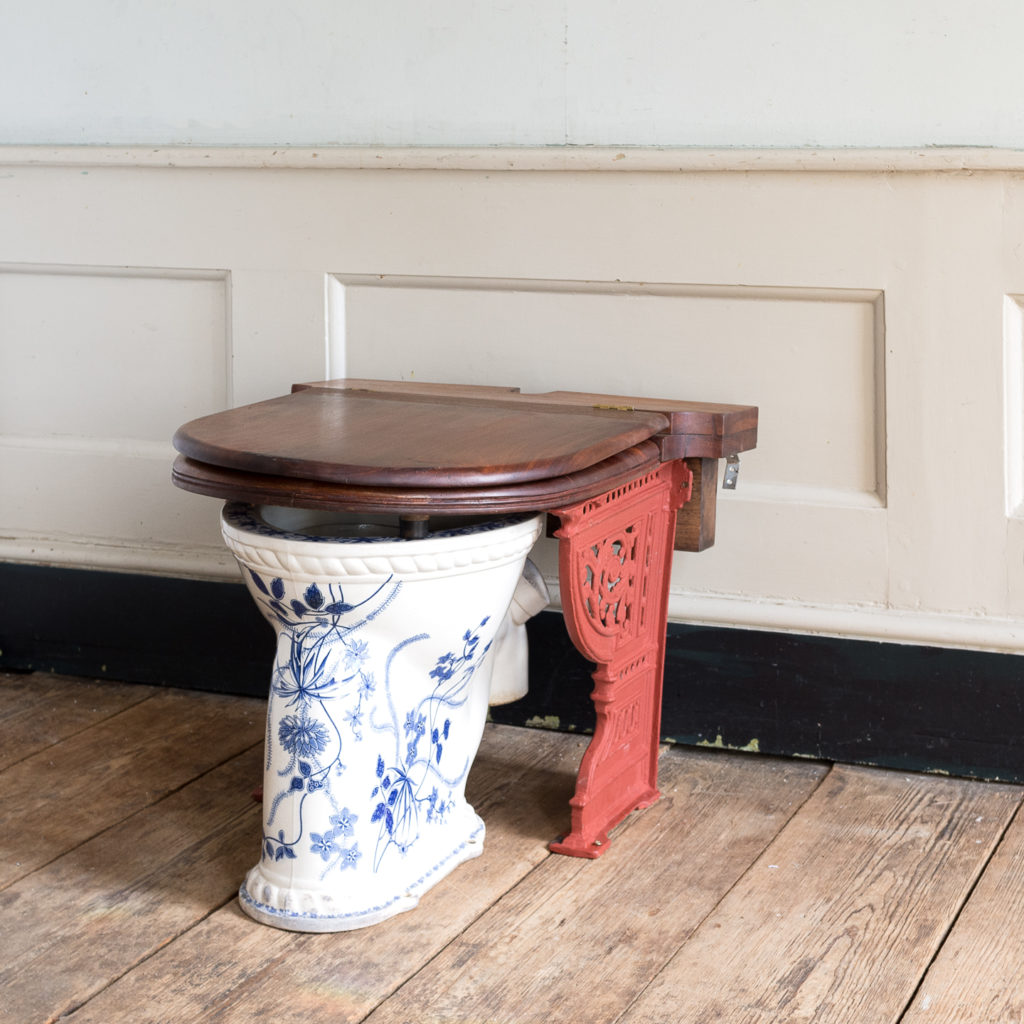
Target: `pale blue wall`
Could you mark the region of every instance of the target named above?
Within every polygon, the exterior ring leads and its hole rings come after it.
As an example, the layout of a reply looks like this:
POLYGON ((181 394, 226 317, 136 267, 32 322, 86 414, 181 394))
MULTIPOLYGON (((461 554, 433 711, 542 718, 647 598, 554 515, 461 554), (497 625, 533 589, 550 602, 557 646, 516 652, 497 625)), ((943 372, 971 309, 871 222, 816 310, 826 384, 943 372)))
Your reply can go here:
POLYGON ((1024 124, 1019 49, 1024 33, 1024 4, 1015 0, 568 0, 86 0, 1 0, 0 13, 0 143, 260 145, 445 145, 886 146, 967 145, 1024 148, 1024 124))

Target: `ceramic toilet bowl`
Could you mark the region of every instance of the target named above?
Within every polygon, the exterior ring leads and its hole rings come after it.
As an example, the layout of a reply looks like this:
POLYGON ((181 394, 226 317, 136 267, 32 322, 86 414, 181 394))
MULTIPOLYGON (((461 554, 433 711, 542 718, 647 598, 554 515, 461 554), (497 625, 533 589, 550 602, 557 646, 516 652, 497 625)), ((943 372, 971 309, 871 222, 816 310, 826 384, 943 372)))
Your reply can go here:
MULTIPOLYGON (((228 503, 221 518, 224 539, 241 566, 248 589, 278 634, 268 707, 261 857, 239 890, 242 909, 261 922, 297 931, 339 931, 370 925, 415 906, 422 894, 460 863, 481 853, 485 825, 464 798, 465 782, 484 727, 498 631, 518 628, 539 602, 543 582, 521 583, 527 554, 542 531, 543 516, 530 514, 433 522, 427 538, 399 539, 397 519, 228 503), (520 595, 513 616, 507 616, 518 586, 520 595)), ((511 644, 510 661, 522 660, 519 639, 511 644)), ((504 668, 502 678, 516 679, 516 669, 504 668)))

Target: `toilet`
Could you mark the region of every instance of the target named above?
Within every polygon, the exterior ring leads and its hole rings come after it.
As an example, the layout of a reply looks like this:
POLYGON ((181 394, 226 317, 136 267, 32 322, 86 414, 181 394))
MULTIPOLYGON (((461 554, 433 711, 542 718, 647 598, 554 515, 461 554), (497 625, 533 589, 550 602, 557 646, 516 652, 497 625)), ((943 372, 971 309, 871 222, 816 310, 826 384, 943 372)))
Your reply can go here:
POLYGON ((544 528, 542 515, 438 517, 424 538, 401 538, 398 516, 369 516, 268 507, 231 502, 222 511, 222 534, 257 605, 278 635, 269 693, 260 857, 240 888, 240 906, 257 921, 296 931, 341 931, 367 926, 414 907, 422 894, 462 862, 482 853, 485 825, 465 799, 465 782, 484 729, 494 666, 500 664, 501 701, 522 692, 524 619, 546 603, 546 590, 535 568, 523 576, 528 553, 544 528), (508 614, 518 588, 515 613, 508 614))
POLYGON ((516 700, 527 687, 525 621, 548 602, 543 579, 526 556, 545 529, 558 540, 559 597, 569 637, 594 665, 595 732, 580 764, 567 829, 548 845, 556 853, 593 859, 608 852, 610 829, 627 815, 658 800, 657 763, 669 585, 674 549, 697 551, 713 542, 717 461, 756 446, 757 407, 558 392, 527 396, 512 388, 359 380, 294 385, 291 394, 196 419, 178 429, 172 480, 181 489, 225 500, 221 530, 257 606, 278 634, 269 694, 259 859, 242 883, 238 897, 245 912, 266 925, 306 932, 342 931, 372 925, 414 907, 422 894, 483 848, 485 825, 465 799, 464 788, 491 704, 516 700))

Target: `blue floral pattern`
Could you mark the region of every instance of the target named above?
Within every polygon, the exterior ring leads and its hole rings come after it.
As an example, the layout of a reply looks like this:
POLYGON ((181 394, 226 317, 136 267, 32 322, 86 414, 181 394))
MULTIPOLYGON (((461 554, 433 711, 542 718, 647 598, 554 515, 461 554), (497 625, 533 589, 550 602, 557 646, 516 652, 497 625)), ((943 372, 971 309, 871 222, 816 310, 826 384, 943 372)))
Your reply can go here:
POLYGON ((377 826, 375 847, 366 853, 375 872, 391 850, 404 855, 426 827, 443 824, 455 805, 453 796, 469 772, 469 758, 450 766, 444 754, 453 729, 453 712, 469 700, 471 680, 491 645, 483 640, 490 617, 463 633, 460 646, 441 655, 424 680, 423 695, 412 707, 396 707, 391 679, 393 660, 408 646, 430 640, 425 632, 405 638, 377 660, 360 632, 398 598, 403 584, 391 577, 359 603, 347 603, 341 585, 310 583, 300 594, 289 598, 282 578, 268 578, 249 568, 254 594, 269 618, 278 623, 280 634, 268 709, 267 767, 275 763, 282 785, 266 795, 262 859, 273 862, 311 856, 322 865, 320 877, 358 867, 364 852, 356 839, 356 824, 361 821, 377 826), (354 793, 344 780, 350 744, 371 744, 369 752, 359 749, 358 758, 376 757, 376 780, 370 793, 354 793), (373 665, 383 666, 382 679, 374 678, 373 665), (292 825, 276 825, 279 818, 292 825))
MULTIPOLYGON (((443 823, 454 803, 451 797, 456 787, 464 780, 469 768, 468 760, 448 775, 442 768, 444 748, 452 729, 451 711, 462 706, 468 700, 470 683, 483 656, 489 650, 490 642, 480 648, 480 632, 490 619, 486 616, 476 628, 464 632, 462 651, 442 654, 428 676, 435 681, 432 690, 413 708, 407 710, 401 731, 396 727, 401 716, 392 716, 393 723, 379 727, 381 731, 393 731, 395 755, 390 764, 378 755, 376 771, 377 782, 369 796, 375 804, 370 821, 380 823, 374 859, 375 870, 391 847, 404 854, 419 835, 421 823, 443 823), (442 798, 437 783, 448 790, 448 797, 442 798), (421 749, 421 741, 429 734, 429 743, 421 749)), ((406 644, 423 638, 413 636, 406 644)))

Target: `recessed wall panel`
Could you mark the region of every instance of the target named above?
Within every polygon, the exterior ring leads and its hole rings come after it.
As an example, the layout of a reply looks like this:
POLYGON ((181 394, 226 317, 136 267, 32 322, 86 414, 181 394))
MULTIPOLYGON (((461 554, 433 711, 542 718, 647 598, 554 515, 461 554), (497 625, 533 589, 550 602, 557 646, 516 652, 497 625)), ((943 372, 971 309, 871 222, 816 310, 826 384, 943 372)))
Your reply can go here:
POLYGON ((227 279, 222 273, 116 270, 81 268, 0 268, 0 435, 43 437, 61 435, 167 442, 180 422, 225 406, 227 399, 227 279))
POLYGON ((0 520, 5 524, 0 546, 12 537, 75 538, 93 545, 148 546, 170 545, 220 547, 219 514, 222 503, 214 499, 202 499, 172 486, 170 476, 173 453, 128 455, 114 447, 83 445, 51 450, 0 444, 0 520))
POLYGON ((564 389, 760 405, 758 449, 744 456, 743 487, 780 500, 878 505, 884 498, 884 409, 882 384, 880 296, 877 292, 811 289, 752 289, 612 282, 470 281, 463 279, 372 279, 338 276, 331 292, 332 374, 509 385, 532 391, 564 389))

